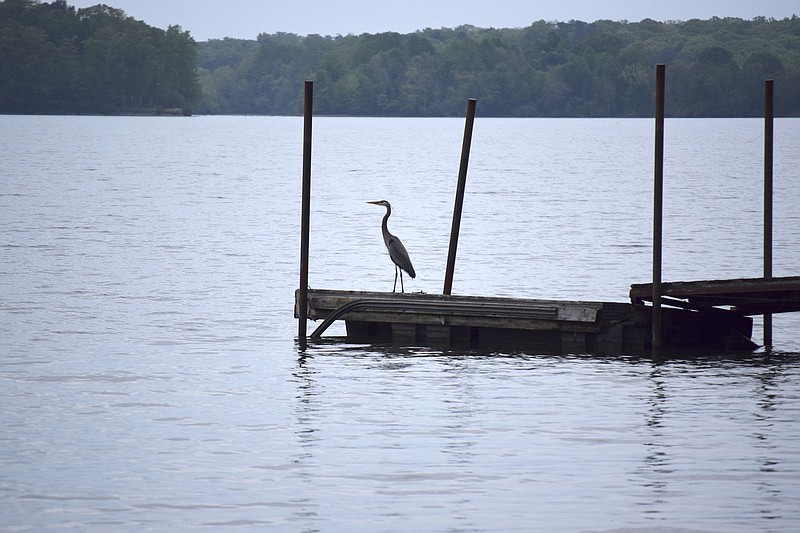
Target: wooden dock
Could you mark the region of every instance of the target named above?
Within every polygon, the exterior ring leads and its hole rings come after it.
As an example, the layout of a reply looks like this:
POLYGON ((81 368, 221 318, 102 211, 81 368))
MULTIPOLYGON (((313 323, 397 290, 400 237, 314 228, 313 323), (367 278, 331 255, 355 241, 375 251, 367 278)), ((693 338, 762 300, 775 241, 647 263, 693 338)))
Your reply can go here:
MULTIPOLYGON (((661 283, 662 304, 697 311, 702 311, 714 308, 724 308, 743 316, 751 316, 800 311, 800 277, 754 278, 661 283)), ((632 303, 652 302, 652 284, 633 284, 629 292, 632 303)))
POLYGON ((469 99, 443 294, 412 293, 408 294, 310 289, 308 280, 311 173, 311 149, 313 82, 305 81, 301 231, 300 283, 295 295, 295 315, 298 319, 298 338, 301 350, 305 349, 307 338, 307 319, 323 321, 310 337, 317 340, 334 320, 345 320, 346 340, 354 342, 438 346, 467 346, 489 351, 511 347, 523 349, 578 353, 600 352, 619 353, 659 352, 663 349, 753 350, 758 347, 752 340, 753 316, 764 315, 764 345, 771 347, 772 314, 800 311, 800 277, 772 278, 772 79, 765 82, 764 238, 764 278, 676 282, 662 283, 662 231, 665 64, 656 67, 656 138, 654 174, 653 283, 631 285, 628 302, 563 301, 465 296, 451 296, 451 291, 476 100, 469 99))
MULTIPOLYGON (((647 285, 634 285, 631 290, 632 302, 567 301, 444 295, 417 293, 393 293, 307 289, 307 319, 323 320, 311 336, 318 339, 335 320, 345 320, 347 341, 361 343, 387 343, 411 346, 449 346, 492 350, 505 348, 567 353, 638 353, 650 350, 652 306, 645 305, 647 285)), ((709 305, 699 309, 663 307, 662 312, 664 348, 707 348, 729 350, 753 350, 758 346, 751 341, 753 320, 742 313, 709 305)), ((297 290, 295 300, 295 315, 299 316, 301 292, 297 290)), ((716 291, 726 282, 713 282, 716 291)), ((750 284, 752 294, 761 294, 750 284)), ((694 297, 699 297, 699 289, 695 288, 694 297)))

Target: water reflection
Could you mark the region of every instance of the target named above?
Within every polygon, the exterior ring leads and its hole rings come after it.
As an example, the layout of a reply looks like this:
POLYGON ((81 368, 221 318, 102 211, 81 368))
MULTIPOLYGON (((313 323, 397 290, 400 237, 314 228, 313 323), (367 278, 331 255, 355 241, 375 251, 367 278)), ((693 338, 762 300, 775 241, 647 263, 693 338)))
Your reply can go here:
MULTIPOLYGON (((736 483, 737 492, 759 501, 753 510, 758 519, 772 520, 781 517, 780 509, 785 507, 787 485, 782 473, 786 472, 787 449, 799 445, 797 433, 787 435, 780 419, 785 419, 787 399, 783 388, 796 369, 795 356, 775 358, 767 354, 744 359, 719 359, 654 363, 648 375, 647 408, 644 423, 645 432, 642 487, 651 495, 644 503, 648 512, 657 515, 673 506, 676 495, 686 491, 693 485, 697 486, 736 483), (708 452, 708 463, 698 463, 699 469, 693 472, 687 471, 687 461, 708 452), (738 463, 741 477, 722 466, 713 468, 714 461, 723 466, 738 463), (743 403, 751 405, 752 415, 749 420, 739 413, 743 403), (696 422, 705 418, 718 421, 700 425, 696 422), (720 442, 705 453, 703 447, 720 442), (755 383, 748 389, 744 387, 751 379, 755 383), (747 440, 753 441, 752 447, 745 444, 747 440)), ((741 520, 750 520, 746 514, 741 520)))
MULTIPOLYGON (((753 413, 754 423, 754 430, 751 436, 755 440, 754 447, 759 453, 760 471, 762 475, 757 478, 757 491, 767 495, 759 512, 764 519, 773 519, 780 518, 780 500, 783 495, 783 490, 773 482, 774 477, 781 475, 782 468, 782 462, 779 458, 779 447, 775 441, 774 428, 777 422, 776 417, 780 416, 778 409, 781 401, 780 388, 788 379, 786 362, 772 362, 768 361, 760 372, 756 373, 753 377, 755 381, 753 389, 753 396, 756 400, 753 413)), ((793 498, 797 495, 787 495, 788 498, 793 498)))
POLYGON ((443 356, 440 352, 417 348, 384 349, 363 345, 329 343, 314 344, 305 354, 300 351, 295 372, 297 433, 303 450, 296 455, 310 484, 332 483, 336 493, 342 493, 343 506, 350 496, 369 492, 373 507, 382 514, 402 516, 411 509, 398 514, 397 504, 404 501, 416 508, 427 507, 431 513, 437 509, 466 528, 471 528, 475 499, 482 491, 467 487, 474 483, 480 485, 495 476, 487 474, 476 449, 487 432, 479 419, 482 402, 475 381, 483 378, 468 358, 443 356), (330 394, 324 383, 344 378, 331 365, 341 370, 349 362, 368 370, 369 376, 362 373, 352 377, 360 382, 361 395, 357 397, 344 390, 330 394), (332 453, 338 456, 334 461, 338 468, 320 467, 319 462, 328 463, 332 453), (335 372, 336 376, 321 376, 322 369, 335 372), (325 438, 317 436, 321 428, 325 428, 325 438), (348 436, 346 441, 341 439, 343 432, 348 436))
MULTIPOLYGON (((294 466, 292 474, 300 480, 302 486, 306 486, 310 490, 302 491, 314 495, 313 486, 316 480, 313 474, 314 466, 314 446, 320 439, 317 420, 319 408, 317 400, 318 393, 315 382, 315 372, 309 363, 310 356, 306 353, 306 347, 302 345, 299 351, 298 363, 292 374, 296 389, 294 397, 294 412, 295 418, 294 433, 297 444, 292 461, 294 466)), ((298 507, 292 513, 292 521, 303 524, 313 522, 319 518, 317 509, 322 504, 311 497, 292 500, 298 507)), ((302 530, 309 533, 319 531, 316 527, 302 530)))
POLYGON ((672 473, 670 466, 672 459, 669 454, 669 448, 664 433, 664 423, 669 414, 667 406, 668 398, 665 381, 662 376, 663 367, 655 364, 649 374, 649 391, 645 423, 645 431, 646 439, 644 444, 646 451, 644 462, 644 471, 649 473, 643 478, 643 488, 652 495, 650 501, 644 504, 649 507, 647 512, 657 514, 661 506, 665 504, 669 497, 669 491, 668 474, 672 473))
POLYGON ((308 486, 331 485, 337 491, 374 494, 376 508, 400 513, 397 502, 435 496, 436 506, 461 525, 476 525, 474 509, 501 489, 524 500, 535 493, 543 516, 562 508, 557 496, 542 496, 541 491, 551 484, 578 496, 590 483, 594 493, 618 486, 616 498, 632 497, 643 518, 681 523, 680 502, 688 498, 731 505, 725 495, 732 491, 752 500, 749 511, 730 519, 735 529, 786 513, 788 444, 776 440, 786 436, 786 396, 781 390, 798 365, 760 355, 744 358, 688 358, 662 361, 644 358, 616 358, 590 355, 482 354, 390 346, 355 345, 329 341, 314 344, 304 353, 299 352, 295 372, 297 438, 301 448, 295 456, 308 486), (349 422, 350 438, 343 441, 341 426, 349 422), (596 473, 608 468, 615 472, 608 480, 596 473), (575 465, 566 471, 562 463, 571 455, 575 465), (625 483, 615 476, 625 470, 625 483), (605 382, 617 383, 610 393, 605 382), (350 379, 347 388, 334 385, 350 379))

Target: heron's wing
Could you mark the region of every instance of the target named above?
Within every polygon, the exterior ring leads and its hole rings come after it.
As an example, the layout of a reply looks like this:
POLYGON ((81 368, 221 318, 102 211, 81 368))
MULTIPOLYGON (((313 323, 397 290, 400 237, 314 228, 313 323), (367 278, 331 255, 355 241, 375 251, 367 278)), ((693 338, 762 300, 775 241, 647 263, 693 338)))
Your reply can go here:
POLYGON ((415 271, 407 251, 401 241, 396 237, 392 235, 386 243, 391 260, 398 266, 409 274, 413 280, 416 276, 415 271))

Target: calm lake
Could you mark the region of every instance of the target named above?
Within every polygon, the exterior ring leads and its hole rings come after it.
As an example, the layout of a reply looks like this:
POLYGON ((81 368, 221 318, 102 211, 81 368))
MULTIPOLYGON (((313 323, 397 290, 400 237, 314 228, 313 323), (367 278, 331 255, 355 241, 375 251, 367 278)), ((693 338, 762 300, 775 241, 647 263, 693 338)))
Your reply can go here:
MULTIPOLYGON (((587 354, 479 353, 347 344, 331 338, 298 351, 292 301, 298 284, 302 117, 198 117, 176 118, 0 116, 0 531, 383 531, 796 532, 800 514, 800 313, 774 316, 774 349, 743 357, 679 357, 664 362, 587 354)), ((653 119, 482 119, 478 103, 453 290, 459 294, 626 302, 630 284, 648 282, 651 276, 653 119)), ((395 274, 379 232, 384 209, 365 202, 387 198, 395 209, 388 227, 405 242, 417 272, 406 291, 442 292, 464 119, 316 118, 314 128, 310 286, 317 288, 389 291, 395 274)), ((666 119, 663 279, 667 281, 753 277, 762 275, 763 121, 750 119, 666 119)), ((774 276, 800 275, 800 118, 775 120, 774 276)), ((753 340, 762 342, 761 321, 757 320, 753 340)), ((337 324, 327 334, 338 337, 345 329, 337 324)))

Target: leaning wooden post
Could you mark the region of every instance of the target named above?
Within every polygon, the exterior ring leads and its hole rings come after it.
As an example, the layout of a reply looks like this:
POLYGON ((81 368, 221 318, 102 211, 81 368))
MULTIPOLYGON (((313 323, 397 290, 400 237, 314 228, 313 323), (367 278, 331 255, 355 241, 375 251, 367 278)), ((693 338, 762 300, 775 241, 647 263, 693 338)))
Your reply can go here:
POLYGON ((665 64, 658 64, 656 82, 656 109, 655 142, 654 203, 653 239, 653 245, 652 318, 652 348, 656 350, 660 349, 662 344, 661 282, 662 268, 662 227, 663 205, 663 168, 664 146, 664 114, 665 64))
POLYGON ((311 175, 312 120, 313 106, 313 81, 305 81, 304 115, 303 158, 302 181, 301 233, 300 269, 298 338, 301 349, 305 350, 307 343, 307 307, 308 285, 310 217, 311 175))
POLYGON ((462 210, 468 164, 476 105, 476 99, 470 98, 468 102, 466 121, 463 140, 454 210, 444 284, 443 294, 450 295, 452 291, 452 286, 462 210))
MULTIPOLYGON (((764 272, 764 280, 772 279, 772 257, 773 217, 773 123, 774 109, 773 105, 774 85, 774 80, 765 80, 765 118, 764 151, 764 272)), ((765 313, 763 317, 763 335, 765 347, 772 347, 772 313, 765 313)))

